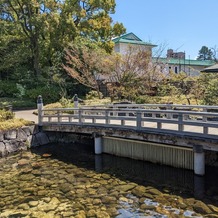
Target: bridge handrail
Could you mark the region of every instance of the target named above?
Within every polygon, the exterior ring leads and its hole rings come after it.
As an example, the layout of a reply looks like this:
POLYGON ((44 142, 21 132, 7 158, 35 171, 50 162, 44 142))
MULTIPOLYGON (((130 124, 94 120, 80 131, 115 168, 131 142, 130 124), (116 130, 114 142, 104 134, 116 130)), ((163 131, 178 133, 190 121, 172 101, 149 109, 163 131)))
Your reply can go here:
MULTIPOLYGON (((88 107, 86 108, 65 108, 43 109, 41 110, 42 114, 38 117, 41 118, 40 122, 42 125, 46 124, 46 125, 54 123, 55 124, 68 124, 91 125, 109 127, 118 127, 140 130, 151 129, 154 131, 166 131, 163 125, 168 124, 173 124, 177 126, 177 130, 166 130, 172 133, 176 131, 179 133, 184 132, 187 134, 197 134, 207 136, 218 137, 217 135, 215 136, 209 132, 209 128, 215 128, 218 134, 218 113, 202 111, 199 111, 163 109, 155 108, 157 109, 127 108, 100 108, 88 107), (202 127, 203 129, 201 133, 188 133, 185 130, 185 126, 191 126, 202 127), (156 128, 150 127, 146 124, 147 122, 152 123, 156 123, 156 128)), ((208 106, 205 108, 209 108, 208 106)))
POLYGON ((97 113, 98 112, 106 111, 117 112, 135 112, 144 113, 148 112, 155 113, 160 113, 185 114, 195 115, 212 116, 218 116, 218 113, 212 112, 208 112, 190 111, 172 110, 154 109, 146 109, 128 108, 90 108, 53 108, 51 109, 44 109, 41 111, 60 111, 64 112, 71 111, 89 111, 93 112, 93 111, 97 113))

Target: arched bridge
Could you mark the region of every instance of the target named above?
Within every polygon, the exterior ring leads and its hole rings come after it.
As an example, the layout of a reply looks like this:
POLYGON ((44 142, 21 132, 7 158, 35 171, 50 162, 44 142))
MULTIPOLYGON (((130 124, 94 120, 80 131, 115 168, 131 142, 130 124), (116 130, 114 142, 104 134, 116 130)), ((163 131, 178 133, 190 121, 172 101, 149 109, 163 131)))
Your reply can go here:
MULTIPOLYGON (((102 148, 100 140, 103 136, 107 142, 107 138, 114 138, 134 140, 138 140, 151 143, 157 143, 163 145, 177 147, 177 151, 181 146, 185 150, 191 150, 193 153, 193 160, 191 164, 196 173, 202 175, 204 174, 204 165, 205 159, 204 150, 218 152, 218 106, 181 105, 165 104, 121 104, 102 106, 98 106, 75 108, 67 108, 43 109, 42 104, 38 104, 39 120, 38 119, 39 126, 43 126, 43 130, 50 131, 58 131, 79 133, 92 134, 95 138, 95 145, 96 153, 100 153, 106 149, 107 145, 102 148)), ((132 153, 125 156, 132 156, 132 153)), ((161 150, 155 150, 156 153, 161 150)), ((186 159, 182 162, 188 162, 186 159)), ((134 150, 132 146, 130 150, 134 150)), ((110 152, 116 153, 114 150, 110 152)), ((192 169, 192 166, 187 167, 192 169)))

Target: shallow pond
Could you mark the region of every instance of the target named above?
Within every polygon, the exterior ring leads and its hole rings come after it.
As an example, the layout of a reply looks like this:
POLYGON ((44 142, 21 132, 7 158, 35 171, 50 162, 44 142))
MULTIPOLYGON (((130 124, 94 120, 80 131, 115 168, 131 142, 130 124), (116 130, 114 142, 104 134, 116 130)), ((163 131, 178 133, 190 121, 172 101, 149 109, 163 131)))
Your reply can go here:
POLYGON ((177 169, 129 159, 117 157, 105 154, 95 156, 91 146, 80 144, 50 144, 4 158, 0 160, 0 217, 35 217, 39 218, 48 217, 54 218, 69 217, 83 218, 84 217, 95 217, 102 218, 113 217, 117 218, 128 217, 158 217, 162 218, 169 217, 218 217, 218 169, 206 168, 206 177, 200 177, 194 176, 192 171, 177 169))

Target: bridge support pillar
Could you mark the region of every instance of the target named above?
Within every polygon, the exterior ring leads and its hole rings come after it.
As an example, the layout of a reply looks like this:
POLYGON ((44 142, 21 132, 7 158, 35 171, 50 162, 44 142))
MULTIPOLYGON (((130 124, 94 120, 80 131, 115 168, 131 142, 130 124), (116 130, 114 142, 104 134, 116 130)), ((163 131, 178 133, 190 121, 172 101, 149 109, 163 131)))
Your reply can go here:
POLYGON ((205 175, 205 154, 202 146, 194 146, 193 151, 194 149, 194 172, 196 175, 200 175, 201 176, 205 175))
POLYGON ((95 150, 95 154, 101 154, 102 152, 102 137, 98 135, 95 135, 94 138, 95 150))
POLYGON ((102 155, 95 155, 95 169, 98 173, 99 172, 101 171, 103 167, 102 166, 102 155))
POLYGON ((43 111, 42 112, 43 108, 43 100, 41 95, 39 95, 37 99, 37 103, 38 115, 38 128, 40 133, 42 130, 42 129, 43 123, 42 125, 43 121, 42 123, 43 111))

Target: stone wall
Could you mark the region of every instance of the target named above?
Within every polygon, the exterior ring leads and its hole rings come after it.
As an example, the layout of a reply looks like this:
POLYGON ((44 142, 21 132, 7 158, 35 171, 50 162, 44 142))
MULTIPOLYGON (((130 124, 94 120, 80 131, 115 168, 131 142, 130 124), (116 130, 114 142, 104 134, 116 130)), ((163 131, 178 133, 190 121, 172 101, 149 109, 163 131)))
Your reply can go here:
POLYGON ((29 148, 38 146, 43 145, 54 142, 57 143, 76 143, 74 142, 86 143, 90 144, 90 142, 92 142, 90 135, 77 134, 73 133, 51 132, 40 132, 37 125, 32 125, 34 126, 27 126, 15 129, 13 129, 5 131, 0 131, 0 158, 5 157, 10 154, 16 152, 24 150, 26 150, 29 148))
POLYGON ((17 152, 22 150, 26 150, 31 147, 49 143, 48 137, 45 134, 38 131, 38 127, 34 125, 35 126, 27 126, 15 129, 13 129, 5 131, 0 131, 0 157, 4 157, 12 153, 17 152))

